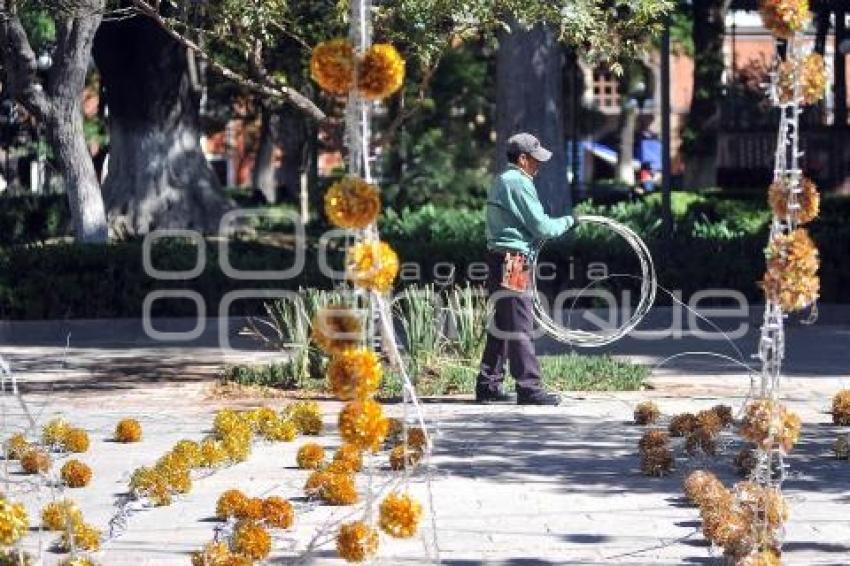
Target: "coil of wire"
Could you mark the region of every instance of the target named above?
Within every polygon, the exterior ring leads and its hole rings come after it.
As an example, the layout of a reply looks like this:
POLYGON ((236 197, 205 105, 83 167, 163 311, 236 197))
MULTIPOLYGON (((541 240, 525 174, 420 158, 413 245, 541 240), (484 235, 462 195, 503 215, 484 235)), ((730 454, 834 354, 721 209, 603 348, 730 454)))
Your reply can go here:
POLYGON ((641 273, 640 299, 630 319, 616 329, 602 329, 595 331, 568 328, 556 322, 541 301, 537 279, 537 264, 540 251, 547 241, 540 242, 534 254, 534 259, 531 272, 535 320, 545 332, 560 342, 579 347, 601 347, 612 343, 625 336, 638 326, 654 303, 657 286, 656 274, 652 257, 644 241, 630 228, 609 218, 595 215, 582 215, 576 217, 579 224, 601 226, 615 233, 625 240, 634 251, 639 261, 641 273))

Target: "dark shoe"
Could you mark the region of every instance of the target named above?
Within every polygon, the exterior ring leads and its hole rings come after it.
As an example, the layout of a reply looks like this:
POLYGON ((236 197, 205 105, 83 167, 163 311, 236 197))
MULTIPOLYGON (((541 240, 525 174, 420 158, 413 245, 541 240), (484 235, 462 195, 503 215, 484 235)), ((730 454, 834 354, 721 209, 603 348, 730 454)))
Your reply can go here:
POLYGON ((554 406, 558 406, 561 400, 559 396, 555 394, 548 393, 543 390, 536 390, 526 393, 520 392, 517 397, 517 405, 533 405, 554 406))
POLYGON ((476 403, 483 404, 513 403, 517 399, 513 395, 506 393, 500 388, 495 389, 488 387, 476 387, 476 403))

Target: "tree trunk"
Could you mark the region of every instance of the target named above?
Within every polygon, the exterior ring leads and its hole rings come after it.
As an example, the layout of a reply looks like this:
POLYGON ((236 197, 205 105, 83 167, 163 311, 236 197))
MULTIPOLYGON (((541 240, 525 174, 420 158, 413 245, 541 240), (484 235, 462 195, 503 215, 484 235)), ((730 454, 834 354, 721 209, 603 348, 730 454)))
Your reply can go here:
POLYGON ((539 175, 535 181, 540 199, 549 214, 558 215, 565 214, 571 205, 571 197, 567 181, 563 110, 563 50, 548 27, 538 25, 528 31, 515 23, 511 23, 512 33, 500 33, 497 57, 497 99, 496 106, 497 154, 494 162, 498 173, 506 164, 505 148, 507 140, 512 134, 525 131, 533 134, 553 153, 552 160, 541 167, 539 175))
POLYGON ((168 36, 158 25, 143 16, 103 23, 95 39, 94 56, 102 75, 109 114, 110 148, 109 167, 104 186, 104 194, 111 227, 119 235, 139 235, 158 229, 193 229, 208 233, 217 231, 223 214, 234 206, 225 195, 201 148, 199 120, 199 95, 192 86, 186 49, 168 36))
POLYGON ((105 242, 108 237, 103 203, 98 181, 84 136, 81 100, 91 55, 93 37, 100 24, 104 7, 103 0, 82 0, 74 6, 52 12, 56 25, 56 43, 52 56, 54 63, 46 73, 46 82, 36 75, 36 58, 14 4, 0 1, 0 50, 6 75, 5 90, 24 105, 36 118, 47 126, 49 138, 66 186, 76 239, 85 242, 105 242))
POLYGON ((725 32, 725 19, 728 8, 729 0, 693 0, 693 35, 695 59, 694 63, 693 92, 683 144, 685 159, 685 184, 687 188, 699 188, 717 186, 717 177, 718 136, 720 123, 720 101, 722 97, 722 77, 724 69, 723 48, 725 32))
POLYGON ((848 113, 847 102, 846 70, 845 63, 845 55, 839 48, 842 42, 847 38, 845 18, 846 18, 846 9, 837 2, 835 12, 835 44, 834 75, 834 105, 835 109, 834 114, 835 118, 834 123, 837 128, 845 128, 847 124, 848 113))
POLYGON ((633 164, 635 135, 638 113, 637 103, 632 99, 623 104, 621 107, 620 126, 619 130, 620 136, 620 146, 618 154, 617 169, 617 181, 630 187, 635 185, 635 173, 633 164))
POLYGON ((67 187, 71 214, 77 239, 86 242, 105 242, 108 238, 107 225, 100 185, 91 155, 85 139, 83 125, 83 116, 78 96, 70 99, 58 100, 53 111, 46 121, 48 134, 55 153, 55 158, 67 187))
POLYGON ((253 190, 263 195, 268 203, 278 203, 276 172, 274 164, 274 152, 276 144, 277 115, 264 104, 261 110, 261 131, 252 174, 252 182, 253 190))
POLYGON ((301 198, 302 173, 305 167, 306 131, 304 114, 289 106, 285 106, 280 113, 280 141, 283 152, 283 158, 281 174, 281 183, 288 199, 295 200, 301 198))

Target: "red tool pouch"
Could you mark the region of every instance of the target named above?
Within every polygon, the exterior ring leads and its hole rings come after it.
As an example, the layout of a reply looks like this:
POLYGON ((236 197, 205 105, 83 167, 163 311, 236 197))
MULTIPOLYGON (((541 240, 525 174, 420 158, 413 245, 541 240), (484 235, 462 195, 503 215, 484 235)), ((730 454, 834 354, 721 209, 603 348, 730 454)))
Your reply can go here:
POLYGON ((530 268, 528 259, 525 255, 518 253, 507 253, 504 258, 502 278, 501 286, 510 290, 520 292, 524 292, 528 290, 530 281, 530 268))

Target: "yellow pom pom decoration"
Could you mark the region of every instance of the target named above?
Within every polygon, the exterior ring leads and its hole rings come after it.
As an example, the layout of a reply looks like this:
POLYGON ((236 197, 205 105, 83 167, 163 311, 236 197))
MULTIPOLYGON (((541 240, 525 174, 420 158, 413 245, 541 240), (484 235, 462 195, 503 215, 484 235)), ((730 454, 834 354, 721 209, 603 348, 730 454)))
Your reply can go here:
POLYGON ((271 551, 271 538, 268 532, 265 528, 253 521, 248 520, 238 522, 234 529, 232 541, 233 550, 237 553, 253 560, 263 560, 268 557, 271 551))
POLYGON ((52 419, 42 427, 42 441, 44 445, 54 447, 61 447, 63 444, 68 431, 70 427, 69 423, 64 419, 60 417, 52 419))
POLYGON ((315 443, 308 443, 301 446, 297 452, 296 461, 299 468, 315 470, 321 468, 324 462, 325 454, 324 448, 315 443))
POLYGON ((321 434, 323 426, 320 407, 316 401, 297 401, 286 408, 285 415, 289 417, 296 426, 301 434, 308 435, 317 435, 321 434))
POLYGON ((18 542, 27 532, 29 528, 29 519, 25 507, 19 503, 14 503, 0 495, 0 545, 6 546, 10 546, 18 542))
POLYGON ((172 500, 172 493, 168 482, 161 472, 155 468, 147 467, 139 467, 132 473, 129 483, 129 489, 137 498, 147 498, 155 506, 166 506, 171 504, 172 500))
POLYGON ((83 520, 83 515, 76 503, 68 498, 47 503, 42 510, 41 517, 42 524, 45 529, 49 531, 62 531, 83 520))
POLYGON ((293 507, 290 502, 281 497, 276 496, 272 496, 263 500, 262 511, 262 518, 264 522, 272 528, 287 529, 293 525, 295 516, 293 507))
POLYGON ((188 468, 196 468, 201 466, 203 461, 203 457, 200 444, 192 440, 186 439, 177 442, 172 449, 171 453, 178 459, 185 462, 188 468))
POLYGON ((70 531, 63 531, 61 537, 59 544, 60 548, 66 552, 70 552, 72 547, 78 550, 93 551, 99 550, 101 542, 100 540, 101 534, 100 530, 84 522, 77 522, 70 531), (70 542, 73 537, 73 546, 70 542))
POLYGON ((372 557, 377 553, 379 540, 377 532, 364 522, 357 521, 341 525, 337 538, 337 549, 339 556, 349 562, 362 562, 372 557))
POLYGON ((363 450, 377 450, 387 434, 387 420, 384 416, 382 406, 376 401, 369 399, 353 401, 345 405, 339 414, 338 424, 341 436, 345 442, 353 445, 363 450))
POLYGON ((261 433, 266 440, 277 442, 291 442, 297 437, 298 429, 294 422, 289 419, 279 417, 274 420, 266 423, 262 426, 261 433))
POLYGON ((85 430, 78 428, 69 428, 62 443, 63 448, 69 452, 78 453, 83 453, 89 450, 90 442, 89 436, 85 430))
POLYGON ((62 467, 60 472, 61 478, 66 485, 71 488, 79 488, 84 487, 89 484, 92 476, 92 471, 90 467, 84 463, 75 459, 70 459, 62 467))
POLYGON ((379 358, 374 351, 364 348, 342 351, 332 359, 328 367, 327 372, 330 390, 338 397, 343 400, 362 399, 372 396, 379 387, 382 376, 382 370, 379 358))
POLYGON ((15 433, 5 441, 4 446, 7 458, 11 460, 19 460, 23 454, 32 447, 23 433, 15 433))
POLYGON ((789 39, 797 32, 801 31, 810 18, 808 0, 761 0, 759 10, 765 27, 776 36, 783 39, 789 39))
POLYGON ((213 438, 207 438, 202 441, 200 445, 200 451, 201 457, 200 466, 207 468, 214 468, 224 463, 227 459, 227 452, 221 442, 213 438))
POLYGON ((370 225, 374 222, 381 210, 381 202, 378 188, 358 177, 348 176, 334 183, 327 191, 324 197, 324 204, 325 212, 330 222, 336 227, 348 229, 363 229, 370 225))
POLYGON ((216 504, 216 517, 223 520, 228 518, 237 516, 248 501, 248 497, 241 491, 237 489, 231 489, 222 493, 219 497, 216 504))
POLYGON ((342 462, 351 472, 357 472, 361 471, 363 464, 363 459, 362 452, 358 447, 351 444, 342 444, 335 453, 333 458, 334 462, 342 462))
POLYGON ((384 242, 374 241, 364 241, 356 244, 348 250, 346 258, 346 276, 351 283, 358 287, 383 293, 391 290, 399 269, 399 261, 396 254, 389 245, 384 242))
POLYGON ((374 44, 367 51, 360 62, 358 88, 361 94, 368 100, 380 100, 390 96, 399 90, 403 84, 405 75, 405 62, 393 45, 385 44, 374 44))
POLYGON ((142 428, 140 423, 136 419, 126 418, 117 423, 115 433, 115 441, 122 443, 132 443, 139 442, 142 438, 142 428))
POLYGON ((407 494, 392 493, 381 502, 379 510, 379 523, 382 530, 391 536, 398 538, 409 538, 415 535, 422 515, 422 505, 407 494))
POLYGON ((323 470, 316 470, 308 478, 305 484, 304 489, 306 495, 311 498, 320 496, 325 486, 332 478, 333 473, 323 470))
POLYGON ((350 474, 340 473, 329 473, 323 483, 319 492, 319 497, 326 503, 330 505, 343 506, 356 504, 358 500, 358 496, 354 479, 350 474))
POLYGON ((39 448, 32 447, 21 456, 20 462, 24 472, 28 474, 46 473, 50 470, 52 463, 48 454, 39 448))
POLYGON ((819 264, 817 248, 805 229, 799 228, 788 234, 777 234, 773 236, 766 251, 767 263, 767 271, 761 284, 768 299, 778 304, 786 311, 791 312, 805 308, 817 299, 819 291, 819 279, 817 275, 819 264))
POLYGON ((199 551, 194 552, 191 557, 192 566, 217 566, 226 564, 230 564, 231 553, 227 545, 222 542, 209 542, 199 551))
POLYGON ((832 418, 834 424, 842 426, 850 426, 850 389, 838 391, 834 396, 832 402, 832 418))
POLYGON ((190 474, 190 469, 189 462, 183 457, 173 452, 169 452, 160 458, 155 465, 155 469, 160 475, 172 491, 183 494, 188 493, 191 489, 192 484, 190 474))
POLYGON ((226 432, 219 433, 222 446, 230 460, 234 462, 241 462, 247 460, 251 453, 253 434, 251 427, 245 420, 240 420, 234 422, 226 428, 226 432))
POLYGON ((314 47, 311 54, 310 67, 312 78, 318 83, 321 88, 329 93, 337 95, 346 95, 353 86, 356 62, 352 45, 347 39, 338 38, 323 42, 314 47))

